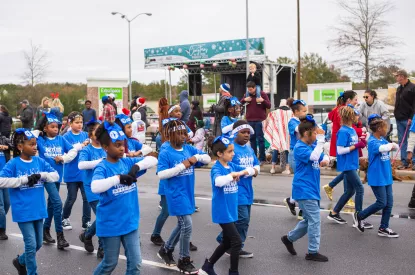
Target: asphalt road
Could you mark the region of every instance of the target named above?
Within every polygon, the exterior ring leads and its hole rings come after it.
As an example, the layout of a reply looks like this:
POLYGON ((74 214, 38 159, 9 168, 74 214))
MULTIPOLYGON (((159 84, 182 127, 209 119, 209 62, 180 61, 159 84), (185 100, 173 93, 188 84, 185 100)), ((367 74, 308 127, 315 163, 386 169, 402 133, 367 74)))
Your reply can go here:
MULTIPOLYGON (((254 180, 255 198, 261 203, 253 206, 251 223, 245 249, 254 252, 254 259, 240 259, 240 274, 402 274, 413 274, 414 264, 415 230, 415 221, 406 216, 415 217, 415 211, 405 208, 414 184, 404 183, 394 183, 395 205, 393 213, 396 217, 391 219, 391 228, 400 234, 399 239, 378 238, 376 229, 381 219, 376 216, 367 219, 375 225, 375 230, 368 230, 362 234, 351 227, 352 219, 351 215, 343 214, 344 218, 348 221, 348 225, 338 225, 325 219, 328 213, 325 209, 333 206, 322 193, 322 231, 320 252, 330 257, 328 263, 307 262, 304 258, 307 248, 306 236, 295 244, 299 256, 290 256, 281 243, 280 238, 296 225, 297 221, 282 205, 282 200, 290 194, 292 177, 282 176, 261 175, 254 180)), ((38 274, 91 274, 99 261, 94 254, 89 254, 84 251, 78 236, 81 231, 81 202, 79 198, 74 207, 71 218, 73 229, 64 233, 72 246, 64 251, 60 251, 51 245, 44 245, 37 254, 38 274)), ((158 248, 151 243, 149 239, 158 213, 157 179, 152 169, 140 179, 139 184, 141 216, 140 229, 142 248, 143 266, 141 274, 179 274, 178 271, 164 267, 156 255, 158 248)), ((215 238, 219 231, 219 226, 211 223, 211 204, 210 199, 211 189, 209 171, 197 171, 196 189, 197 203, 202 211, 193 215, 193 229, 192 242, 199 247, 198 252, 192 252, 192 257, 196 266, 202 266, 205 257, 209 257, 216 247, 215 238)), ((8 215, 8 230, 9 240, 0 242, 0 274, 17 274, 11 262, 14 257, 24 250, 23 242, 17 224, 11 222, 11 215, 8 215)), ((229 257, 224 256, 215 267, 218 274, 228 274, 229 257)), ((176 218, 170 217, 162 233, 162 238, 167 239, 176 222, 176 218)), ((121 255, 118 266, 113 274, 125 274, 126 258, 121 255)), ((365 186, 365 205, 372 203, 375 199, 369 187, 365 186)), ((342 185, 340 184, 334 194, 335 201, 341 194, 342 185)), ((61 194, 64 202, 66 196, 66 188, 62 185, 61 194)), ((322 185, 328 183, 330 179, 322 178, 322 185)), ((178 255, 177 249, 175 253, 177 259, 178 255)))

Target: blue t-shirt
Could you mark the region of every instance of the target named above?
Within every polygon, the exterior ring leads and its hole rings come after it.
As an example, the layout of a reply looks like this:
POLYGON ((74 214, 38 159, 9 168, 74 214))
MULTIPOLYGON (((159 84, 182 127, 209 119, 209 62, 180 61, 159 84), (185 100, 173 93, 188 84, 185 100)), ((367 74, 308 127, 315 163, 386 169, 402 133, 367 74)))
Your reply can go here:
MULTIPOLYGON (((242 146, 234 142, 234 150, 235 154, 232 160, 232 164, 233 163, 244 168, 250 167, 259 166, 259 162, 251 146, 246 145, 242 146)), ((241 177, 238 183, 238 205, 253 205, 254 193, 252 185, 252 180, 253 180, 251 176, 247 177, 241 177)))
MULTIPOLYGON (((178 174, 177 176, 167 179, 164 184, 164 190, 167 201, 169 213, 170 216, 180 216, 193 214, 195 210, 194 189, 195 182, 194 167, 192 166, 178 174)), ((177 150, 168 145, 164 150, 160 152, 158 159, 158 167, 157 172, 172 168, 179 164, 183 161, 197 154, 206 154, 203 152, 198 150, 190 145, 184 144, 181 150, 177 150)))
POLYGON ((127 140, 128 152, 129 152, 133 153, 141 150, 143 146, 143 144, 137 140, 133 138, 127 138, 127 140))
POLYGON ((292 186, 292 198, 295 200, 320 200, 320 173, 319 162, 322 161, 324 155, 322 154, 319 161, 311 161, 310 158, 312 152, 316 146, 313 144, 309 145, 300 140, 299 140, 294 148, 294 156, 296 160, 296 171, 294 175, 292 186))
MULTIPOLYGON (((159 184, 158 193, 160 195, 165 195, 165 189, 164 191, 165 185, 165 184, 167 180, 160 180, 159 184)), ((171 145, 169 141, 165 141, 162 145, 159 150, 159 152, 161 152, 166 148, 171 145)))
MULTIPOLYGON (((43 181, 41 180, 32 187, 27 186, 29 185, 22 185, 17 188, 9 188, 10 199, 12 211, 12 218, 14 222, 28 222, 47 218, 47 213, 43 181)), ((14 158, 8 162, 0 172, 0 177, 9 178, 16 178, 24 176, 29 176, 33 174, 39 174, 42 172, 56 172, 46 161, 38 157, 34 156, 31 161, 24 161, 19 157, 14 158)))
POLYGON ((298 136, 296 131, 295 130, 296 128, 300 123, 299 119, 295 117, 292 117, 289 122, 288 124, 288 128, 290 136, 290 150, 294 148, 298 140, 298 136))
MULTIPOLYGON (((105 192, 100 194, 99 203, 97 207, 96 224, 96 235, 100 237, 112 237, 124 235, 138 229, 139 223, 139 204, 137 183, 134 183, 130 186, 119 184, 115 185, 105 192)), ((144 158, 123 158, 115 163, 111 163, 104 159, 94 170, 92 181, 96 180, 105 179, 117 175, 124 174, 128 174, 133 165, 144 158)), ((146 169, 137 173, 137 177, 145 173, 146 169)))
POLYGON ((246 169, 237 165, 232 162, 228 163, 228 167, 224 167, 219 161, 216 161, 211 170, 212 194, 212 219, 213 223, 224 224, 234 222, 238 220, 238 184, 235 180, 225 186, 219 187, 215 186, 215 181, 217 177, 221 176, 225 176, 233 172, 238 172, 246 169))
MULTIPOLYGON (((229 116, 224 116, 221 121, 221 129, 223 130, 223 128, 234 123, 238 121, 238 118, 233 118, 229 116)), ((231 128, 231 130, 225 133, 224 133, 222 130, 223 134, 227 134, 233 130, 231 128)))
MULTIPOLYGON (((64 164, 64 174, 63 178, 65 183, 72 182, 82 182, 82 173, 78 168, 79 152, 75 159, 68 163, 64 164)), ((87 138, 88 140, 88 135, 87 133, 82 131, 78 134, 74 134, 72 131, 68 131, 63 137, 72 145, 79 143, 83 143, 87 138)))
POLYGON ((388 185, 393 184, 392 170, 391 166, 390 157, 390 152, 379 152, 379 147, 389 143, 383 138, 378 139, 372 135, 371 135, 369 139, 368 144, 369 164, 367 174, 368 181, 368 185, 373 186, 384 186, 388 185))
MULTIPOLYGON (((337 155, 337 170, 341 172, 345 171, 356 170, 359 168, 359 159, 358 150, 356 149, 348 153, 341 155, 337 155)), ((358 141, 358 137, 356 132, 353 128, 343 125, 340 129, 337 134, 337 142, 336 146, 349 147, 356 144, 358 141)))
POLYGON ((53 138, 43 137, 39 137, 37 140, 37 145, 39 156, 47 162, 58 172, 59 176, 59 182, 63 181, 62 180, 63 174, 63 163, 55 163, 54 158, 58 156, 62 156, 73 148, 73 147, 63 136, 59 136, 59 135, 53 138))
MULTIPOLYGON (((95 147, 91 144, 90 144, 82 149, 79 153, 79 162, 86 161, 92 161, 104 158, 106 157, 106 152, 102 149, 104 148, 97 148, 95 147)), ((93 193, 91 189, 91 185, 94 169, 89 169, 87 170, 82 170, 84 188, 85 192, 88 202, 97 201, 99 200, 99 194, 97 194, 93 193)))
POLYGON ((6 159, 5 155, 3 151, 0 151, 0 172, 1 170, 5 165, 6 163, 6 159))

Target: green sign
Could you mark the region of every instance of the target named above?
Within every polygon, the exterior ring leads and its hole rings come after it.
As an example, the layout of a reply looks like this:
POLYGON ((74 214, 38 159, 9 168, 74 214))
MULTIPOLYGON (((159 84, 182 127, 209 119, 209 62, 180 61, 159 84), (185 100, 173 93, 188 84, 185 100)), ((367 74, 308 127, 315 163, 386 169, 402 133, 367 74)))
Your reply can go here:
POLYGON ((317 102, 321 100, 320 97, 320 90, 314 90, 314 101, 317 102))
MULTIPOLYGON (((182 45, 154 48, 144 49, 145 63, 145 68, 163 67, 168 64, 183 63, 194 61, 221 60, 233 58, 239 58, 246 57, 246 39, 239 39, 237 40, 229 40, 204 43, 182 45)), ((249 41, 249 51, 250 57, 265 56, 265 38, 251 38, 249 41)))
POLYGON ((123 89, 121 88, 110 88, 106 87, 102 88, 100 86, 99 91, 99 96, 100 100, 103 96, 111 94, 113 94, 115 95, 115 100, 122 100, 123 98, 123 89))
POLYGON ((336 90, 332 89, 323 89, 321 95, 322 93, 322 97, 321 100, 324 101, 336 101, 337 97, 336 96, 336 90))

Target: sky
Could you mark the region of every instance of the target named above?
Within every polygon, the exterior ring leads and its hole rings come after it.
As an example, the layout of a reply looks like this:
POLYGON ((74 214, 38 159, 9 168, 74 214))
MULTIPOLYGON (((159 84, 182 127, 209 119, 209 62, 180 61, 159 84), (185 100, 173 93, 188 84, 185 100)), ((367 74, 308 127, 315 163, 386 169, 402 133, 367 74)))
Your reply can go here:
MULTIPOLYGON (((245 0, 211 0, 207 1, 189 0, 155 0, 149 1, 135 0, 74 0, 68 1, 26 0, 14 1, 0 0, 0 83, 22 83, 21 75, 25 68, 23 52, 29 49, 30 41, 39 45, 48 53, 50 63, 49 72, 43 81, 52 82, 67 82, 86 83, 86 77, 128 78, 128 24, 118 16, 111 15, 112 11, 122 12, 130 18, 139 13, 146 12, 152 13, 152 17, 142 16, 131 22, 132 80, 147 83, 165 79, 165 69, 144 69, 144 48, 246 38, 245 17, 245 0)), ((249 0, 249 29, 250 37, 265 37, 265 52, 272 61, 281 56, 287 56, 296 60, 297 32, 295 0, 249 0)), ((329 62, 336 60, 336 54, 328 48, 328 40, 337 36, 332 27, 344 15, 334 0, 301 0, 301 52, 316 52, 329 62)), ((395 0, 395 9, 387 16, 391 26, 386 31, 399 39, 394 51, 402 60, 402 67, 410 71, 415 69, 415 52, 412 47, 415 43, 415 0, 395 0)), ((177 82, 181 74, 177 69, 172 75, 172 82, 177 82)))

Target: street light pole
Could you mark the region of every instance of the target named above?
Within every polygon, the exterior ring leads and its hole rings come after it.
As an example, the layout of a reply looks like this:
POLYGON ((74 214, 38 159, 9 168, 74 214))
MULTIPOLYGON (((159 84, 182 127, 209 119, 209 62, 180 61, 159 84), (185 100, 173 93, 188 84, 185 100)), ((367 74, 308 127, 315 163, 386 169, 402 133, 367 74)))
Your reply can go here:
POLYGON ((297 37, 298 47, 297 52, 298 50, 298 55, 297 74, 297 99, 300 99, 301 97, 301 60, 300 41, 300 0, 297 0, 297 37))
POLYGON ((248 77, 249 73, 249 61, 250 63, 249 56, 249 47, 250 49, 249 40, 249 20, 248 22, 249 17, 248 8, 249 0, 246 0, 246 74, 248 77))

